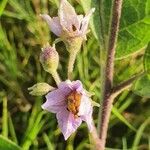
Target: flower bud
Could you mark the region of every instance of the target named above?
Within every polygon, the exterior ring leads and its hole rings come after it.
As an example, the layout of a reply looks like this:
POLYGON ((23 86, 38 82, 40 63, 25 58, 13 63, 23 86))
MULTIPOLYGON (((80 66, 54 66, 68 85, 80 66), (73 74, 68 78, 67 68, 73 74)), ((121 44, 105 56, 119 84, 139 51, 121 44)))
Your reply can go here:
POLYGON ((47 46, 43 48, 41 53, 40 56, 40 61, 45 71, 46 71, 50 73, 55 72, 57 70, 59 61, 59 56, 55 48, 56 47, 47 46))
POLYGON ((54 89, 53 87, 46 83, 38 83, 34 85, 33 86, 28 88, 29 92, 30 90, 29 94, 36 96, 40 96, 44 95, 50 91, 54 89))

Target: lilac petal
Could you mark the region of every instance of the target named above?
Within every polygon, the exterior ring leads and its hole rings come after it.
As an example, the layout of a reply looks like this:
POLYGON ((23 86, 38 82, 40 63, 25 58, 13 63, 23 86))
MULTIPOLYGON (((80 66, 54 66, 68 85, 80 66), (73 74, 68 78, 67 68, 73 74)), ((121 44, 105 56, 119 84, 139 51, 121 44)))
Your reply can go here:
POLYGON ((75 80, 77 81, 73 81, 72 84, 72 89, 75 90, 80 93, 83 93, 83 88, 82 84, 80 80, 75 80))
POLYGON ((59 18, 58 17, 54 17, 52 18, 48 15, 46 14, 41 15, 41 17, 46 21, 49 26, 51 30, 55 35, 60 36, 62 32, 62 28, 60 24, 59 18))
POLYGON ((78 81, 72 81, 72 82, 69 80, 64 81, 66 82, 62 82, 58 85, 58 89, 60 89, 66 96, 73 91, 76 91, 82 93, 83 91, 83 87, 81 81, 77 80, 78 81))
POLYGON ((61 90, 57 89, 57 90, 52 91, 47 94, 46 97, 47 100, 46 101, 42 106, 43 109, 54 113, 58 112, 65 108, 66 108, 66 104, 65 100, 66 98, 64 94, 61 90))
POLYGON ((81 25, 81 30, 83 35, 86 34, 86 33, 88 26, 90 18, 92 14, 93 12, 94 14, 95 8, 92 8, 86 15, 83 19, 81 25))
POLYGON ((75 29, 79 29, 79 24, 80 26, 79 21, 77 15, 74 9, 71 5, 67 0, 61 0, 60 4, 59 15, 60 19, 60 23, 64 29, 68 30, 69 31, 73 31, 73 25, 77 28, 75 29))
POLYGON ((68 80, 64 82, 62 82, 58 85, 58 89, 60 89, 64 94, 64 95, 68 96, 71 92, 72 91, 71 82, 72 81, 68 80))
POLYGON ((77 118, 75 119, 73 115, 74 114, 72 114, 68 111, 65 109, 57 113, 57 118, 59 126, 64 136, 65 140, 67 140, 70 135, 75 132, 75 130, 79 127, 82 122, 81 118, 77 118))

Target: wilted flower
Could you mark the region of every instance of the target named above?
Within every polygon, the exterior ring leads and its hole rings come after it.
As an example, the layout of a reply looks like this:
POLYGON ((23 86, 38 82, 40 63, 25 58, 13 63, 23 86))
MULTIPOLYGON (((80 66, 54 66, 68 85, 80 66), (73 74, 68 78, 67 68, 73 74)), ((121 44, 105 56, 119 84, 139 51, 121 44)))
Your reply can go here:
POLYGON ((33 86, 28 88, 28 90, 31 92, 29 94, 36 96, 41 96, 46 94, 50 91, 55 89, 54 88, 48 84, 43 82, 42 83, 38 83, 34 85, 33 86))
POLYGON ((82 86, 82 84, 79 80, 75 81, 72 81, 68 80, 64 82, 62 82, 59 84, 57 89, 50 92, 46 95, 46 97, 47 101, 42 105, 42 108, 53 113, 56 113, 56 115, 58 122, 60 128, 65 138, 65 140, 79 127, 83 120, 84 121, 87 123, 87 124, 90 131, 92 131, 93 127, 92 114, 93 109, 92 104, 89 97, 87 93, 82 86))
POLYGON ((56 47, 52 47, 48 45, 49 46, 47 46, 43 48, 42 47, 42 51, 40 55, 40 61, 45 71, 50 72, 48 73, 55 72, 57 70, 59 61, 59 56, 55 48, 56 47))
POLYGON ((81 44, 84 38, 85 39, 86 39, 86 35, 87 33, 90 16, 91 16, 95 9, 94 8, 92 9, 83 17, 83 15, 77 15, 74 8, 71 5, 67 0, 61 0, 60 3, 60 5, 58 13, 58 17, 54 17, 52 18, 48 15, 47 14, 43 14, 41 15, 43 19, 47 22, 52 32, 59 37, 63 38, 61 39, 65 42, 68 51, 74 50, 76 49, 80 49, 81 44), (71 47, 72 49, 70 50, 70 46, 71 42, 73 46, 71 47), (68 46, 69 44, 69 48, 68 46))

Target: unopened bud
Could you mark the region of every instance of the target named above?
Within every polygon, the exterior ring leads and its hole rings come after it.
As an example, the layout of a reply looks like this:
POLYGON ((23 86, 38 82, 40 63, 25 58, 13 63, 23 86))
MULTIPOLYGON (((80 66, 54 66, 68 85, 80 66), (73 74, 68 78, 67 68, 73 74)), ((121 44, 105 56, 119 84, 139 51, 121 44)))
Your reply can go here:
POLYGON ((47 46, 43 48, 41 53, 40 56, 40 61, 45 71, 46 71, 50 73, 55 72, 57 70, 59 61, 59 56, 55 48, 56 47, 47 46))
POLYGON ((33 86, 28 88, 29 92, 30 90, 29 94, 36 96, 41 96, 46 94, 50 91, 54 89, 54 87, 53 87, 48 84, 43 82, 44 83, 38 83, 34 85, 33 86))

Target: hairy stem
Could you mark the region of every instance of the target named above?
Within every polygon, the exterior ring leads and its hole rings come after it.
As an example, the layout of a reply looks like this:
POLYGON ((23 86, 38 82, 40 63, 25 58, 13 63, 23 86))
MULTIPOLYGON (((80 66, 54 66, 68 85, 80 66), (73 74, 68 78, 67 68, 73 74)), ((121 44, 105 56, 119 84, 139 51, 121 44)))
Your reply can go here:
POLYGON ((55 72, 51 72, 51 74, 55 81, 58 86, 61 81, 59 76, 57 72, 58 71, 53 71, 55 72))
POLYGON ((77 54, 77 53, 75 50, 74 52, 70 52, 68 66, 68 79, 72 79, 72 74, 75 61, 77 54))
POLYGON ((107 56, 105 70, 104 86, 102 96, 103 94, 102 105, 102 106, 100 110, 100 129, 99 136, 102 146, 101 150, 104 150, 105 146, 107 133, 108 125, 109 120, 112 107, 113 99, 112 95, 111 95, 113 84, 114 63, 115 54, 116 44, 118 34, 120 18, 121 14, 122 0, 114 0, 114 2, 112 10, 112 18, 111 22, 109 39, 108 44, 107 56))
POLYGON ((93 146, 94 150, 101 150, 102 147, 101 142, 100 140, 95 126, 94 126, 92 131, 91 134, 93 142, 94 148, 93 146))

